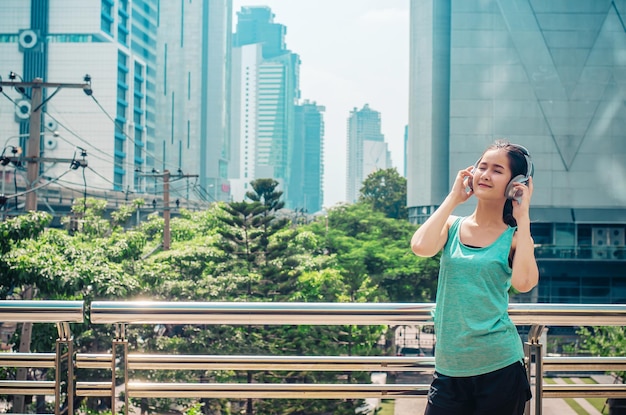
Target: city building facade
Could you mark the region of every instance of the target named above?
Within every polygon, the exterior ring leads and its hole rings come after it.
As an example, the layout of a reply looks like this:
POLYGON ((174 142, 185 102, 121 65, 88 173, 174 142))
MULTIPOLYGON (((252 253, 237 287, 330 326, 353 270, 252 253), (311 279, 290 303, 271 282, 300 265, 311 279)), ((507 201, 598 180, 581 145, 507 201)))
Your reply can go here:
POLYGON ((346 161, 347 170, 346 175, 346 202, 351 203, 357 202, 362 184, 369 174, 377 170, 391 168, 392 164, 388 146, 381 131, 381 114, 365 104, 361 109, 354 108, 351 112, 348 121, 348 131, 346 161))
MULTIPOLYGON (((407 171, 409 216, 414 223, 423 223, 445 198, 458 171, 474 164, 486 147, 497 139, 504 138, 529 148, 535 166, 534 189, 531 211, 532 229, 540 271, 540 284, 529 294, 513 297, 521 301, 600 303, 626 301, 626 253, 624 235, 626 224, 626 133, 623 128, 626 112, 623 98, 626 91, 626 34, 623 23, 626 12, 626 1, 583 0, 575 2, 527 0, 490 0, 478 2, 453 2, 449 0, 418 0, 411 2, 410 89, 407 171)), ((471 213, 474 202, 470 200, 454 213, 461 215, 471 213)))
POLYGON ((290 167, 289 193, 293 208, 303 213, 314 214, 322 210, 323 204, 323 172, 324 124, 323 113, 325 108, 307 100, 295 107, 295 121, 294 144, 290 159, 290 167))
MULTIPOLYGON (((234 53, 241 57, 238 64, 233 66, 233 76, 240 85, 233 85, 233 99, 241 104, 232 107, 241 113, 232 115, 234 119, 233 131, 239 131, 239 136, 232 137, 240 143, 232 148, 240 153, 231 157, 241 161, 241 151, 246 152, 246 141, 249 149, 254 146, 254 153, 246 153, 252 156, 236 169, 230 169, 237 175, 232 179, 245 181, 236 188, 245 190, 251 180, 262 178, 272 178, 278 181, 287 207, 295 207, 294 202, 289 195, 290 165, 289 161, 294 144, 294 122, 295 110, 299 97, 299 70, 300 60, 298 55, 286 49, 285 42, 286 27, 274 22, 274 15, 268 7, 244 7, 236 13, 238 18, 233 41, 234 53), (260 56, 250 48, 243 50, 236 49, 259 44, 260 56), (245 172, 246 163, 255 165, 245 172), (255 110, 254 115, 246 115, 255 110), (249 130, 246 135, 246 124, 249 130), (239 91, 238 97, 234 91, 239 91), (255 133, 251 135, 252 127, 255 133)), ((233 194, 233 199, 238 200, 245 196, 245 194, 233 194)))
MULTIPOLYGON (((155 143, 147 131, 148 119, 153 120, 156 109, 153 92, 147 82, 152 74, 148 68, 154 55, 157 19, 156 2, 138 0, 134 2, 106 0, 96 5, 75 0, 62 3, 32 0, 28 1, 8 1, 3 4, 3 13, 0 17, 0 53, 3 57, 0 64, 0 74, 17 73, 20 79, 29 82, 37 78, 50 83, 80 83, 91 78, 93 91, 90 96, 77 89, 68 90, 47 88, 43 91, 44 101, 42 121, 42 155, 49 158, 71 158, 80 153, 79 148, 86 150, 90 162, 84 178, 77 174, 68 175, 58 184, 70 186, 82 185, 113 190, 141 190, 140 177, 135 173, 144 169, 148 160, 147 149, 155 143), (133 47, 142 48, 142 53, 136 53, 133 47), (147 99, 151 91, 152 100, 147 99)), ((31 113, 29 91, 24 94, 9 89, 6 94, 13 100, 0 100, 0 137, 20 136, 19 141, 25 148, 31 113)), ((69 168, 65 163, 46 163, 41 169, 50 177, 57 177, 69 168)))
POLYGON ((231 192, 228 177, 231 152, 230 117, 232 0, 204 0, 193 2, 160 2, 160 13, 167 21, 160 25, 158 33, 158 54, 160 61, 157 67, 157 104, 160 111, 159 128, 155 135, 158 145, 156 152, 160 162, 156 164, 159 171, 169 169, 172 174, 180 173, 199 176, 191 184, 186 180, 172 184, 180 197, 200 197, 210 202, 230 200, 231 192))
MULTIPOLYGON (((104 0, 100 2, 32 0, 6 0, 0 18, 0 74, 5 81, 11 70, 27 83, 38 77, 49 83, 72 83, 91 82, 91 94, 85 94, 79 89, 45 89, 42 122, 42 157, 71 159, 87 152, 88 166, 83 173, 67 174, 54 185, 98 191, 104 190, 161 194, 161 181, 151 177, 169 170, 172 175, 182 172, 198 176, 198 187, 215 187, 217 198, 228 199, 227 160, 229 155, 228 86, 232 6, 230 0, 205 0, 198 2, 160 2, 156 0, 104 0)), ((26 147, 30 116, 29 95, 10 88, 4 88, 8 99, 0 99, 0 139, 26 147)), ((40 170, 48 178, 58 177, 68 169, 67 163, 45 163, 40 170)), ((172 195, 177 197, 194 196, 188 192, 172 195)))

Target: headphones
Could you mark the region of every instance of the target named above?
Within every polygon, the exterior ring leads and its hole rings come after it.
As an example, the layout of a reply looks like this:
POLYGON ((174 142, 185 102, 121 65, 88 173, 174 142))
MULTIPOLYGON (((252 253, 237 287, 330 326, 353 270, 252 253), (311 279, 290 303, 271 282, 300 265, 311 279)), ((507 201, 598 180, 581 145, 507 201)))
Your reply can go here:
MULTIPOLYGON (((534 166, 528 150, 523 146, 516 144, 509 144, 507 145, 519 150, 524 156, 526 161, 526 173, 515 176, 511 179, 506 188, 504 193, 508 200, 517 200, 518 202, 522 195, 520 191, 515 189, 514 184, 517 183, 527 184, 530 177, 532 177, 534 173, 534 166)), ((476 169, 477 169, 481 159, 479 158, 476 162, 472 171, 472 175, 476 169)), ((471 178, 468 182, 468 187, 473 191, 473 181, 471 178)))

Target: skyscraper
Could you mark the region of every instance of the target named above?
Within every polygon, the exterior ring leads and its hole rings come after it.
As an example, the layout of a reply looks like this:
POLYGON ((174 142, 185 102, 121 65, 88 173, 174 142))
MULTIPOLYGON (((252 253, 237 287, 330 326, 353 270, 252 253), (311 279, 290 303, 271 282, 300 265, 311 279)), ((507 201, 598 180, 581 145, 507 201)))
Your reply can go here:
MULTIPOLYGON (((160 25, 158 34, 158 52, 161 61, 157 69, 158 106, 160 110, 160 127, 156 134, 158 144, 157 153, 162 163, 157 163, 159 171, 169 167, 172 172, 181 171, 199 176, 199 192, 210 201, 230 199, 230 185, 228 179, 228 167, 230 160, 230 108, 231 24, 232 0, 204 0, 196 2, 160 2, 161 16, 167 16, 167 24, 160 25)), ((181 189, 182 195, 187 196, 187 189, 181 189)))
MULTIPOLYGON (((626 67, 626 35, 623 24, 626 8, 625 2, 582 0, 578 2, 493 0, 472 3, 432 0, 411 1, 410 91, 408 161, 408 202, 410 219, 422 223, 445 198, 458 171, 473 164, 486 146, 498 138, 505 138, 529 148, 536 169, 531 210, 532 230, 541 275, 538 288, 525 298, 553 302, 622 302, 626 300, 625 244, 626 218, 626 131, 622 128, 626 115, 623 98, 626 92, 626 80, 622 75, 626 67)), ((474 201, 470 200, 458 208, 456 213, 462 215, 471 211, 474 201)))
MULTIPOLYGON (((80 153, 77 146, 87 150, 88 166, 85 170, 85 177, 68 174, 59 184, 71 187, 138 192, 155 191, 157 180, 146 180, 145 174, 155 169, 161 172, 167 168, 174 175, 179 168, 186 173, 199 175, 201 186, 215 189, 216 196, 228 199, 227 167, 229 136, 228 106, 231 0, 205 0, 197 2, 160 2, 156 0, 104 0, 100 2, 31 0, 6 0, 0 17, 0 74, 17 73, 27 82, 38 76, 47 82, 80 83, 87 73, 91 78, 93 94, 88 96, 79 90, 45 91, 49 99, 43 108, 44 144, 42 150, 45 157, 68 158, 80 153)), ((12 101, 0 98, 0 138, 16 137, 11 143, 25 140, 28 127, 28 96, 12 89, 7 92, 12 101), (25 103, 16 114, 14 101, 25 103)), ((67 170, 67 165, 43 165, 46 176, 57 177, 67 170)))
MULTIPOLYGON (((254 169, 248 169, 248 173, 254 172, 254 176, 248 175, 246 182, 259 178, 273 178, 280 182, 288 208, 293 204, 290 198, 288 182, 290 177, 289 162, 294 136, 294 109, 299 97, 299 82, 298 78, 300 61, 298 55, 286 49, 284 37, 285 31, 284 26, 273 22, 274 16, 268 7, 244 7, 238 14, 237 31, 234 35, 233 47, 238 48, 256 44, 260 45, 260 58, 249 58, 256 60, 254 66, 240 67, 233 66, 233 73, 244 74, 238 78, 241 84, 234 88, 244 93, 250 93, 250 79, 255 79, 254 104, 250 100, 250 95, 240 95, 232 98, 243 103, 248 102, 248 107, 234 106, 245 112, 235 116, 240 123, 245 121, 247 116, 249 132, 251 117, 245 115, 246 108, 249 112, 255 107, 255 135, 246 137, 240 125, 232 129, 239 129, 240 133, 238 140, 242 143, 246 141, 254 140, 255 153, 248 163, 254 163, 254 169)), ((246 51, 236 51, 242 56, 241 65, 252 62, 244 57, 246 51)), ((239 150, 245 150, 245 144, 238 146, 239 150)), ((241 158, 235 154, 232 158, 241 158)), ((234 178, 242 179, 241 175, 234 178)))
POLYGON ((357 202, 362 183, 369 174, 379 169, 386 169, 392 167, 391 159, 387 144, 381 131, 381 117, 380 113, 370 108, 366 103, 361 110, 354 108, 348 119, 347 162, 347 171, 346 200, 350 203, 357 202))
POLYGON ((321 210, 323 201, 323 159, 324 129, 323 112, 325 108, 314 103, 306 100, 302 104, 295 106, 295 130, 294 144, 290 162, 291 170, 289 184, 289 194, 294 208, 312 214, 321 210))

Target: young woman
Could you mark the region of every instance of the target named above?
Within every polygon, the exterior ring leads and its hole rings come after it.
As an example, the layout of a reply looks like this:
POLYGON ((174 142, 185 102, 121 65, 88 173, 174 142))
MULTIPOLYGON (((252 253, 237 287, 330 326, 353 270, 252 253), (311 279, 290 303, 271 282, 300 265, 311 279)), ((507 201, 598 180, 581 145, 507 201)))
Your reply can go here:
POLYGON ((515 326, 508 317, 508 293, 511 286, 519 292, 528 292, 538 283, 538 269, 534 254, 534 245, 530 232, 529 206, 533 190, 532 174, 533 168, 530 156, 524 147, 503 141, 497 141, 482 154, 476 164, 458 172, 451 190, 441 205, 425 223, 418 228, 411 240, 411 248, 416 255, 430 257, 442 250, 434 321, 437 344, 435 356, 435 372, 429 392, 425 415, 459 415, 472 414, 514 415, 523 414, 526 402, 530 397, 530 390, 523 362, 523 346, 515 326), (454 209, 473 195, 477 198, 477 205, 471 216, 459 217, 452 215, 454 209))

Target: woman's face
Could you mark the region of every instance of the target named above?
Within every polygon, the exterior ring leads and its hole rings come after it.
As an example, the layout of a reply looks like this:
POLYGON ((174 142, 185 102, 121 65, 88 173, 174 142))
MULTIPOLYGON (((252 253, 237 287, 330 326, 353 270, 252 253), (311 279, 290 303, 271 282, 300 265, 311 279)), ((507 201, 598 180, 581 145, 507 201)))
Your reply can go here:
POLYGON ((473 183, 474 193, 478 198, 493 199, 505 199, 505 190, 512 177, 509 158, 508 151, 504 149, 492 149, 485 152, 477 166, 473 176, 473 183))

